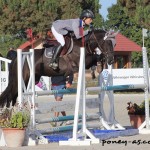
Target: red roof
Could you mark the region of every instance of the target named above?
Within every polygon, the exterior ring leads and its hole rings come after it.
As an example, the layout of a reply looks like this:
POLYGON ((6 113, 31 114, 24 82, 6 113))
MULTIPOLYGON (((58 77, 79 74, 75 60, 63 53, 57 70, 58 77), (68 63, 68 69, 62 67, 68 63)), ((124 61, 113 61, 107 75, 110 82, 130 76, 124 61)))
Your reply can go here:
POLYGON ((137 44, 126 37, 119 33, 116 35, 116 43, 117 43, 114 50, 117 51, 141 51, 142 49, 142 47, 137 44))
POLYGON ((18 47, 20 48, 18 49, 24 49, 30 46, 32 47, 32 42, 34 47, 34 42, 35 44, 36 40, 31 41, 33 42, 29 41, 27 41, 18 47))

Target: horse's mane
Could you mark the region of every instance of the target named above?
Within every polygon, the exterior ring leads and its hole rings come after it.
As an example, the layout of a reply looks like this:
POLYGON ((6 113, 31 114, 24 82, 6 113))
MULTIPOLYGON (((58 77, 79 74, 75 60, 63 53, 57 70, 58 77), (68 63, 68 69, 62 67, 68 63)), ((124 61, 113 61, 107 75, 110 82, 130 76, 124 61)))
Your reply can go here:
POLYGON ((101 29, 97 28, 99 29, 95 28, 94 27, 93 31, 104 33, 108 32, 102 29, 101 29))

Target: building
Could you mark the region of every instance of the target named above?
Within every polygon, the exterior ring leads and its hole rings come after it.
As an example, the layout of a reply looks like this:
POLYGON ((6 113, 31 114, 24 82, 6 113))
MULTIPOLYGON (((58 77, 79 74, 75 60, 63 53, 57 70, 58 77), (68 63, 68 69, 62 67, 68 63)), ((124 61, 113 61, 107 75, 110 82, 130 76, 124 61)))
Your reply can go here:
POLYGON ((114 50, 115 52, 115 62, 113 67, 114 69, 121 68, 130 68, 132 67, 131 58, 131 53, 134 52, 140 52, 142 51, 142 47, 136 44, 136 43, 124 36, 120 33, 118 35, 117 33, 116 39, 116 43, 117 43, 114 50))

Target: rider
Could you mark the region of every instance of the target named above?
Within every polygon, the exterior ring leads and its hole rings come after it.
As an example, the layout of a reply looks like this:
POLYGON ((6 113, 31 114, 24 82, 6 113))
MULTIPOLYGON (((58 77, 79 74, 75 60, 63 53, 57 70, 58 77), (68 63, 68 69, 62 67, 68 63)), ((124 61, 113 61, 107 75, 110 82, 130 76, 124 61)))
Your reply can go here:
MULTIPOLYGON (((58 65, 58 64, 57 58, 61 52, 62 48, 65 44, 65 41, 63 35, 65 35, 69 32, 67 31, 73 31, 77 39, 81 38, 82 36, 80 33, 79 28, 82 27, 84 28, 85 25, 90 25, 92 23, 94 16, 93 12, 91 10, 87 9, 88 10, 85 10, 81 13, 80 18, 75 19, 61 20, 57 20, 54 22, 52 24, 51 30, 54 36, 59 43, 58 47, 56 48, 52 58, 49 66, 53 68, 53 69, 57 69, 58 65)), ((88 30, 85 30, 83 34, 83 36, 84 36, 88 34, 88 30)))

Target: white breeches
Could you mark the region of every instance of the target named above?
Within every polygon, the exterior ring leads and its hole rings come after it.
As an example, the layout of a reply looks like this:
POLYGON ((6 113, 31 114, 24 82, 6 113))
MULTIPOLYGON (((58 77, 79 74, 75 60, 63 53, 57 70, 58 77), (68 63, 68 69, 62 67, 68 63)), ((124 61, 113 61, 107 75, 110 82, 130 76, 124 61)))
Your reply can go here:
POLYGON ((65 41, 63 35, 59 34, 52 25, 51 30, 52 32, 57 41, 63 46, 65 45, 65 41))

